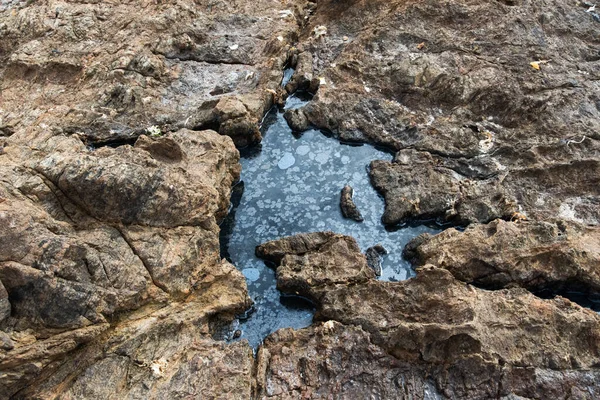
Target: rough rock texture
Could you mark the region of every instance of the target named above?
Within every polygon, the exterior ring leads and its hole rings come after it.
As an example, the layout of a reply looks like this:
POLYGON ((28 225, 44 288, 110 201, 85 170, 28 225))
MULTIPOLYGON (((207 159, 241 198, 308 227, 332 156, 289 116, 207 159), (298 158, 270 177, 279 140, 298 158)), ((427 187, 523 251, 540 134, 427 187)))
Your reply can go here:
POLYGON ((243 342, 229 346, 212 339, 214 321, 227 322, 250 305, 243 274, 220 258, 218 224, 228 212, 231 186, 240 176, 239 154, 234 145, 245 146, 260 140, 259 124, 265 112, 281 99, 283 69, 296 52, 291 49, 305 20, 308 4, 303 0, 243 2, 136 1, 72 2, 46 0, 38 1, 1 1, 0 10, 0 398, 177 398, 181 397, 250 398, 253 363, 251 348, 243 342))
POLYGON ((302 295, 312 300, 318 300, 323 294, 323 290, 330 285, 338 283, 352 283, 362 282, 374 277, 374 271, 368 267, 365 256, 361 253, 357 243, 352 237, 336 234, 332 232, 316 232, 307 234, 301 234, 265 243, 257 247, 256 252, 257 256, 277 264, 277 288, 285 293, 294 294, 302 293, 302 295))
POLYGON ((233 137, 239 146, 260 140, 257 124, 273 103, 273 94, 279 87, 289 48, 296 38, 305 13, 305 2, 299 0, 222 3, 178 1, 167 3, 144 0, 129 2, 114 1, 85 3, 44 0, 45 1, 3 3, 0 9, 1 63, 0 101, 2 105, 0 136, 9 136, 24 130, 45 129, 68 133, 78 133, 90 143, 105 143, 130 140, 153 127, 164 132, 181 128, 211 128, 233 137), (235 114, 223 113, 223 102, 235 102, 235 114), (25 92, 28 106, 22 106, 25 92))
MULTIPOLYGON (((426 382, 433 382, 439 394, 451 398, 495 398, 512 395, 529 398, 572 397, 593 398, 600 390, 596 379, 600 374, 600 315, 560 297, 552 300, 543 300, 522 289, 490 291, 476 288, 458 280, 447 270, 429 266, 419 269, 416 277, 403 282, 381 282, 371 278, 355 282, 337 273, 358 265, 316 264, 302 266, 302 272, 288 289, 317 300, 317 319, 328 321, 321 326, 297 334, 287 331, 277 333, 266 340, 259 362, 264 371, 258 374, 258 387, 272 396, 289 391, 315 393, 315 397, 327 397, 321 393, 340 395, 351 388, 351 384, 334 372, 322 374, 318 371, 335 371, 341 365, 328 360, 342 360, 349 375, 359 374, 363 365, 342 348, 357 342, 358 353, 364 360, 392 356, 387 372, 381 372, 378 362, 371 362, 372 369, 362 373, 355 382, 357 393, 372 379, 377 381, 373 391, 385 393, 389 387, 408 380, 411 384, 399 386, 408 397, 425 398, 426 382), (324 288, 322 280, 312 280, 314 265, 322 265, 318 273, 330 276, 324 288), (379 346, 387 355, 382 356, 372 344, 379 346), (313 295, 316 290, 321 294, 318 298, 313 295)), ((288 244, 307 240, 293 237, 281 240, 279 249, 295 249, 288 244)), ((303 254, 305 261, 322 254, 320 248, 303 254)), ((279 268, 288 268, 285 255, 279 268)), ((346 258, 349 250, 338 248, 331 251, 343 251, 346 258)), ((330 259, 343 256, 329 252, 330 259)), ((356 258, 361 259, 358 250, 354 250, 356 258)), ((266 245, 273 249, 275 245, 271 242, 266 245)))
MULTIPOLYGON (((106 346, 120 346, 138 334, 129 331, 120 336, 114 331, 122 328, 134 310, 147 310, 132 320, 154 333, 158 340, 171 340, 171 335, 208 336, 207 317, 218 312, 228 319, 249 304, 243 277, 234 267, 220 261, 217 223, 228 211, 230 186, 239 178, 239 154, 230 139, 211 131, 196 132, 181 130, 160 138, 140 137, 134 146, 104 147, 92 152, 75 137, 51 136, 34 144, 22 144, 13 137, 8 139, 0 161, 0 224, 3 228, 0 244, 0 280, 3 286, 2 296, 3 316, 0 328, 11 339, 0 355, 0 397, 36 397, 40 388, 48 384, 49 396, 60 382, 64 391, 77 377, 83 364, 74 361, 88 352, 86 363, 103 365, 94 376, 101 380, 112 375, 114 366, 106 359, 112 357, 106 346), (18 392, 26 389, 27 395, 18 392)), ((183 342, 170 344, 175 361, 164 367, 166 373, 178 372, 186 350, 183 342)), ((156 342, 149 340, 148 349, 140 350, 140 359, 157 360, 153 353, 156 342)), ((105 389, 124 395, 117 380, 105 389)), ((118 363, 124 372, 133 360, 126 358, 118 363)), ((164 385, 164 390, 176 390, 171 385, 181 385, 174 381, 164 385)), ((96 397, 92 392, 80 397, 96 397)))
POLYGON ((378 244, 368 248, 365 253, 366 258, 368 266, 375 271, 376 276, 380 276, 382 271, 382 267, 381 263, 383 255, 387 254, 387 251, 382 245, 378 244))
POLYGON ((278 331, 267 338, 257 354, 257 393, 259 398, 293 399, 298 398, 323 399, 332 398, 375 398, 390 399, 406 397, 421 399, 432 398, 436 391, 432 384, 409 363, 397 359, 372 343, 369 333, 356 326, 345 326, 335 321, 329 321, 308 329, 297 331, 286 329, 278 331))
POLYGON ((289 109, 284 112, 284 117, 290 128, 295 132, 302 132, 308 130, 308 121, 302 109, 289 109))
POLYGON ((587 1, 464 0, 242 1, 102 1, 86 2, 2 0, 0 8, 0 398, 30 399, 297 398, 521 398, 592 399, 600 397, 600 316, 560 297, 544 301, 529 292, 541 289, 598 292, 598 234, 600 191, 600 32, 598 15, 587 1), (406 254, 421 265, 416 278, 403 282, 379 282, 353 238, 328 232, 308 234, 267 243, 257 253, 276 264, 280 290, 310 298, 318 306, 317 320, 327 321, 300 331, 282 330, 266 340, 255 361, 247 343, 226 344, 213 339, 213 328, 250 306, 243 275, 219 256, 218 223, 228 211, 231 184, 240 177, 237 149, 260 141, 259 125, 266 111, 296 90, 317 93, 308 106, 286 114, 291 127, 301 130, 310 125, 326 129, 347 142, 368 142, 397 151, 394 161, 373 161, 370 170, 371 181, 387 201, 383 222, 389 225, 434 218, 471 226, 463 233, 451 229, 435 237, 421 237, 409 245, 406 254), (291 80, 281 89, 283 68, 296 68, 291 80))
POLYGON ((418 265, 432 264, 448 270, 459 280, 490 288, 498 288, 514 285, 518 285, 533 291, 548 289, 552 291, 579 291, 590 294, 600 294, 600 231, 595 227, 585 227, 575 223, 521 222, 509 222, 497 220, 485 225, 477 225, 467 228, 463 233, 451 228, 435 236, 428 235, 420 236, 407 245, 404 254, 418 265))
POLYGON ((557 216, 590 224, 598 224, 599 197, 600 66, 598 21, 583 2, 552 0, 542 2, 481 0, 477 1, 355 1, 346 4, 330 0, 320 2, 303 36, 299 51, 310 52, 313 58, 313 73, 322 78, 318 94, 304 110, 311 124, 334 132, 343 140, 375 143, 397 151, 409 149, 394 161, 374 163, 371 174, 373 182, 386 199, 385 224, 432 217, 465 222, 486 222, 498 218, 510 218, 516 211, 535 219, 557 216), (529 63, 541 61, 537 70, 529 63))
POLYGON ((353 188, 347 184, 342 190, 340 196, 340 206, 342 213, 342 215, 346 218, 352 219, 358 222, 362 222, 364 220, 358 208, 353 200, 353 188))

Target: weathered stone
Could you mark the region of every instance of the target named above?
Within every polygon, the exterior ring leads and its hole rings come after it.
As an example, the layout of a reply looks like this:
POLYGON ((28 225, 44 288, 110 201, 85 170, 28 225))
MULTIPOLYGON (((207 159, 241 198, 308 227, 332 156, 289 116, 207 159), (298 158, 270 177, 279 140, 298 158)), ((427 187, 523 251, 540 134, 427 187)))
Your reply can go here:
MULTIPOLYGON (((317 273, 329 275, 328 285, 324 288, 321 280, 312 280, 310 264, 302 269, 308 273, 296 276, 294 287, 299 295, 309 296, 318 290, 320 297, 312 296, 318 307, 316 318, 327 322, 321 326, 298 334, 285 330, 266 340, 259 361, 265 371, 258 373, 259 388, 267 393, 272 389, 274 394, 289 382, 303 382, 293 390, 304 393, 317 390, 306 372, 326 361, 310 353, 331 348, 332 343, 354 342, 345 326, 359 326, 370 335, 370 341, 395 357, 391 369, 400 368, 403 374, 414 376, 416 382, 433 381, 438 392, 449 398, 486 398, 512 395, 542 397, 561 391, 570 391, 573 379, 579 391, 595 391, 599 385, 593 380, 599 373, 597 366, 600 359, 600 316, 561 297, 550 300, 543 300, 522 289, 490 291, 475 288, 456 279, 446 270, 429 266, 419 268, 416 277, 403 282, 382 282, 371 278, 348 284, 347 274, 335 264, 312 264, 324 266, 317 273), (551 385, 544 381, 551 375, 555 380, 551 385), (274 369, 264 366, 273 361, 274 369), (526 373, 528 384, 520 378, 526 373), (299 354, 299 360, 291 354, 299 354)), ((407 395, 422 398, 423 385, 407 388, 407 395)), ((311 260, 310 254, 323 254, 318 247, 304 246, 313 249, 303 255, 303 260, 311 260)), ((387 375, 378 381, 377 388, 391 384, 387 375)), ((344 368, 352 370, 362 364, 357 360, 344 368)), ((332 247, 330 251, 348 253, 347 249, 332 247)), ((285 274, 278 271, 278 279, 285 280, 285 274)), ((334 382, 340 375, 333 374, 330 379, 334 382)), ((286 243, 297 242, 297 239, 285 239, 286 243)), ((371 362, 376 375, 379 368, 371 362)), ((328 349, 321 357, 330 357, 328 349)), ((349 354, 340 349, 340 354, 349 354)))
POLYGON ((436 391, 423 372, 406 362, 396 359, 372 343, 369 333, 356 326, 345 326, 332 320, 304 330, 283 329, 269 336, 257 354, 257 385, 259 398, 277 398, 281 399, 304 398, 318 399, 331 397, 338 398, 368 398, 372 396, 383 398, 395 398, 406 396, 418 399, 430 398, 436 391))
POLYGON ((302 293, 302 295, 312 300, 319 299, 328 286, 340 283, 352 284, 374 278, 374 271, 367 266, 366 258, 361 252, 356 242, 353 238, 328 232, 319 232, 317 233, 301 234, 265 243, 257 247, 256 252, 257 256, 277 264, 277 288, 285 293, 294 294, 302 293))
MULTIPOLYGON (((203 334, 210 343, 206 315, 218 314, 229 320, 249 304, 243 276, 232 266, 220 261, 217 223, 228 211, 231 186, 240 176, 239 155, 231 139, 210 131, 198 132, 181 130, 163 137, 139 139, 135 146, 104 147, 94 151, 87 150, 77 138, 50 136, 34 151, 26 145, 12 142, 0 161, 0 223, 5 229, 0 237, 0 280, 8 295, 2 297, 3 305, 8 304, 10 312, 4 314, 0 329, 11 337, 0 352, 0 369, 4 374, 0 381, 0 397, 7 398, 27 387, 27 398, 55 397, 58 384, 66 391, 70 384, 61 385, 62 380, 82 372, 76 360, 91 350, 90 361, 108 365, 111 357, 97 349, 109 339, 117 343, 131 339, 133 334, 127 330, 122 336, 103 335, 110 327, 113 334, 130 313, 143 309, 137 320, 142 326, 165 322, 165 318, 186 318, 184 313, 200 316, 203 334), (171 315, 152 316, 153 310, 184 298, 188 299, 186 311, 173 304, 171 315)), ((75 397, 90 395, 100 387, 87 387, 75 397)), ((159 334, 164 337, 149 340, 156 345, 177 330, 159 334)), ((164 386, 164 390, 175 390, 178 380, 164 386)), ((105 374, 113 373, 112 367, 107 367, 105 374)), ((111 393, 122 390, 114 386, 111 393)))
POLYGON ((578 224, 560 221, 556 223, 527 221, 509 222, 497 220, 485 225, 476 225, 468 228, 463 232, 449 229, 437 235, 419 238, 414 244, 409 243, 405 255, 419 265, 432 264, 448 270, 459 280, 490 288, 499 288, 517 285, 533 291, 540 291, 547 289, 553 292, 577 291, 590 294, 600 294, 600 272, 597 267, 600 262, 600 233, 596 227, 585 227, 578 224))
POLYGON ((364 219, 361 214, 358 208, 353 200, 353 189, 350 185, 345 185, 341 192, 340 199, 340 206, 342 213, 342 215, 346 218, 352 219, 358 222, 362 222, 364 219))
POLYGON ((384 255, 387 254, 387 251, 382 245, 378 244, 368 248, 365 253, 366 258, 368 266, 375 271, 376 276, 381 276, 382 269, 381 260, 384 255))
POLYGON ((289 109, 284 112, 284 117, 292 131, 297 132, 302 132, 308 130, 308 121, 302 110, 303 109, 289 109))
MULTIPOLYGON (((168 7, 146 0, 133 3, 106 4, 52 3, 18 3, 0 15, 3 32, 1 61, 4 66, 1 83, 3 117, 0 123, 1 136, 22 136, 24 130, 41 128, 81 134, 90 143, 106 143, 116 140, 130 140, 155 125, 164 132, 181 128, 214 128, 212 109, 218 99, 224 96, 242 98, 248 94, 261 96, 261 109, 272 107, 272 101, 264 90, 277 90, 292 37, 297 36, 299 28, 296 18, 281 18, 280 11, 295 9, 302 20, 304 13, 304 2, 294 0, 274 6, 269 1, 250 4, 196 5, 192 7, 182 1, 168 7), (27 107, 22 107, 24 90, 27 94, 27 107)), ((261 120, 263 112, 250 111, 251 120, 256 124, 261 120)), ((226 131, 239 133, 239 128, 226 131)))
POLYGON ((0 282, 0 323, 10 316, 11 310, 11 306, 8 297, 8 293, 5 288, 1 281, 0 282))
POLYGON ((286 85, 285 88, 288 93, 293 93, 297 91, 307 91, 314 93, 318 88, 318 80, 315 79, 313 73, 313 55, 309 52, 303 52, 297 55, 294 74, 290 80, 286 85))

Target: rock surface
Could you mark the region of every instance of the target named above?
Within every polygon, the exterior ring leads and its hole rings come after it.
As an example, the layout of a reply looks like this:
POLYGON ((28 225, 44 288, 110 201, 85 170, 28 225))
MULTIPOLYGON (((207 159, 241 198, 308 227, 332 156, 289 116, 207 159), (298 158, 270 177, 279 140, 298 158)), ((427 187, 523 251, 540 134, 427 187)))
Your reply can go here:
POLYGON ((518 285, 532 291, 549 290, 553 292, 577 291, 589 294, 600 294, 600 232, 597 227, 587 227, 574 223, 526 222, 528 221, 512 222, 497 220, 485 225, 477 225, 467 228, 463 233, 451 228, 435 236, 422 236, 407 245, 404 253, 418 265, 432 264, 448 270, 459 280, 490 288, 499 288, 518 285))
POLYGON ((313 73, 322 79, 317 97, 304 109, 310 123, 333 132, 345 141, 369 142, 403 152, 394 162, 375 162, 371 172, 374 184, 386 199, 385 223, 394 224, 413 219, 439 218, 460 222, 487 222, 497 218, 509 218, 516 212, 540 219, 556 216, 588 224, 598 224, 600 111, 599 90, 598 22, 582 3, 553 0, 541 7, 537 4, 520 1, 354 1, 349 5, 330 0, 321 2, 304 35, 300 51, 311 52, 313 59, 313 73), (537 70, 530 64, 542 60, 537 70))
POLYGON ((368 266, 375 271, 376 276, 381 276, 382 270, 381 260, 384 255, 387 254, 387 251, 382 245, 378 244, 377 245, 370 247, 366 250, 365 254, 367 261, 368 266))
MULTIPOLYGON (((319 275, 329 275, 328 282, 314 278, 310 265, 302 265, 302 272, 287 289, 316 300, 318 308, 317 319, 329 322, 299 333, 284 331, 275 334, 266 340, 258 363, 265 371, 258 374, 258 387, 272 396, 290 391, 313 393, 319 399, 319 386, 339 395, 353 386, 337 373, 326 374, 317 385, 313 377, 329 365, 331 358, 348 363, 345 368, 351 376, 361 369, 360 359, 368 360, 381 349, 387 353, 380 361, 392 354, 387 372, 381 372, 378 362, 371 362, 371 369, 354 382, 357 393, 372 379, 378 382, 372 390, 384 393, 397 382, 409 379, 411 383, 403 388, 405 395, 424 399, 428 382, 433 382, 436 392, 447 398, 497 398, 510 395, 528 398, 543 398, 556 395, 565 398, 582 393, 597 393, 600 387, 595 379, 600 373, 597 367, 600 360, 600 316, 563 298, 543 300, 522 289, 490 291, 476 288, 458 280, 447 270, 428 265, 419 269, 416 277, 403 282, 382 282, 370 278, 357 281, 353 277, 337 272, 359 267, 351 262, 342 268, 335 263, 320 264, 319 275), (358 360, 353 363, 350 355, 341 347, 357 343, 358 360)), ((358 249, 332 248, 328 258, 348 257, 346 253, 353 250, 356 259, 362 260, 358 249)), ((302 236, 283 239, 277 248, 295 249, 290 243, 307 242, 302 236)), ((321 249, 304 246, 303 260, 309 260, 322 254, 321 249)), ((280 268, 286 269, 290 255, 283 256, 277 279, 287 279, 280 268)), ((274 250, 275 243, 265 245, 274 250)), ((326 234, 311 234, 319 238, 326 234)))
POLYGON ((600 316, 559 296, 545 301, 530 292, 576 290, 597 296, 600 204, 600 33, 598 15, 586 1, 433 0, 424 2, 402 0, 206 2, 115 2, 13 1, 0 1, 0 398, 29 399, 66 398, 396 398, 521 398, 592 399, 600 397, 600 316), (375 248, 363 255, 353 238, 326 231, 281 239, 261 245, 256 253, 277 265, 278 287, 286 293, 307 297, 318 306, 317 322, 303 331, 282 330, 268 337, 255 358, 249 344, 215 341, 214 330, 250 305, 243 274, 219 256, 219 223, 228 212, 231 186, 240 176, 238 148, 261 141, 259 126, 266 112, 296 90, 316 94, 307 107, 286 112, 288 123, 298 132, 312 126, 328 130, 345 142, 367 142, 396 151, 393 161, 374 161, 370 167, 370 180, 386 201, 383 223, 391 226, 430 218, 469 227, 463 232, 450 228, 438 236, 420 236, 405 251, 419 267, 416 277, 404 282, 375 281, 375 248), (282 89, 282 71, 290 66, 296 70, 282 89))
POLYGON ((302 234, 265 243, 256 248, 257 256, 277 264, 277 288, 287 294, 300 294, 316 302, 323 294, 323 290, 329 286, 338 283, 352 284, 365 281, 374 277, 374 271, 368 267, 365 256, 361 253, 357 243, 353 238, 331 232, 318 232, 314 233, 302 234))
POLYGON ((358 208, 353 200, 353 188, 347 184, 342 190, 340 196, 340 206, 343 216, 346 218, 352 219, 358 222, 362 222, 364 220, 358 208))
POLYGON ((306 117, 301 109, 290 109, 285 111, 284 116, 289 126, 293 132, 302 132, 308 130, 308 121, 306 117))
MULTIPOLYGON (((0 242, 0 280, 3 286, 3 320, 0 327, 11 339, 13 348, 0 355, 0 368, 3 372, 0 388, 1 397, 27 397, 37 395, 38 385, 57 384, 68 377, 69 383, 81 372, 75 362, 62 365, 61 358, 77 359, 81 354, 93 350, 92 364, 106 362, 107 352, 98 350, 109 342, 115 347, 135 337, 131 331, 119 336, 114 332, 124 326, 118 321, 136 310, 144 310, 137 323, 167 339, 179 332, 174 320, 180 320, 207 334, 207 314, 220 313, 230 318, 249 304, 242 275, 233 267, 220 261, 217 223, 228 210, 230 187, 239 177, 239 154, 230 139, 211 131, 196 132, 181 130, 160 138, 141 137, 134 146, 106 147, 91 152, 75 137, 53 136, 36 150, 10 139, 0 162, 0 220, 4 230, 0 242), (159 309, 166 308, 172 311, 159 317, 159 309), (226 296, 214 297, 215 290, 225 292, 226 296), (175 326, 168 332, 162 329, 171 323, 175 326), (185 306, 176 303, 187 297, 185 306)), ((186 347, 173 344, 173 355, 181 356, 186 347)), ((110 374, 114 365, 95 375, 110 374)), ((144 357, 154 357, 146 348, 144 357)), ((108 390, 119 390, 116 386, 107 386, 108 390)), ((178 362, 168 366, 178 369, 178 362)))
POLYGON ((0 398, 173 398, 178 397, 251 398, 253 354, 246 343, 226 345, 213 339, 215 321, 227 322, 250 306, 243 274, 220 257, 218 224, 229 211, 231 187, 240 177, 239 147, 260 141, 259 122, 278 98, 283 72, 309 6, 304 1, 229 3, 175 1, 168 4, 153 1, 80 3, 47 0, 34 2, 2 1, 0 5, 0 295, 0 398))

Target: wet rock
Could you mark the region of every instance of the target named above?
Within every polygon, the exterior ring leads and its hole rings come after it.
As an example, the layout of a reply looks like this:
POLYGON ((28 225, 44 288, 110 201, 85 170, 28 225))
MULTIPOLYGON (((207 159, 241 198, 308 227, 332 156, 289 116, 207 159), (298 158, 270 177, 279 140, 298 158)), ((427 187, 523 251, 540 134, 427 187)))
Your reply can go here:
POLYGON ((362 222, 364 219, 361 214, 358 208, 353 200, 353 189, 350 185, 345 185, 341 192, 340 201, 340 207, 342 211, 343 216, 346 218, 352 219, 358 222, 362 222))
POLYGON ((374 271, 368 267, 365 256, 361 252, 355 240, 350 237, 329 232, 316 232, 318 233, 301 234, 265 243, 257 247, 256 252, 257 256, 275 263, 277 268, 277 288, 285 293, 294 294, 302 293, 302 295, 312 300, 318 299, 329 286, 342 283, 353 284, 374 278, 374 271))
POLYGON ((387 251, 382 245, 378 244, 368 248, 365 253, 367 261, 369 267, 374 270, 376 276, 381 276, 382 268, 381 264, 382 258, 386 253, 387 255, 387 251))
POLYGON ((284 117, 292 131, 297 132, 302 132, 308 130, 308 121, 306 117, 301 109, 289 109, 284 112, 284 117))
POLYGON ((577 291, 590 294, 600 294, 600 278, 596 267, 600 261, 600 234, 597 228, 561 221, 555 223, 527 221, 509 222, 497 220, 485 225, 477 225, 469 227, 463 232, 449 229, 437 235, 420 238, 408 245, 405 254, 418 265, 432 264, 448 270, 461 281, 473 283, 479 286, 490 288, 499 288, 518 285, 532 291, 540 291, 545 289, 555 292, 577 291))

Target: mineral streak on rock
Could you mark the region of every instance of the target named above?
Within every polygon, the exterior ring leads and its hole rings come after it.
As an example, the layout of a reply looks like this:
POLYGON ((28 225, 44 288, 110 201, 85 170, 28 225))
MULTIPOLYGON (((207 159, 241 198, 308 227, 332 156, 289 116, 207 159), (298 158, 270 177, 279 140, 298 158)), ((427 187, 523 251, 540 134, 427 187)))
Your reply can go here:
POLYGON ((362 222, 364 220, 358 208, 353 200, 353 189, 350 185, 345 185, 341 192, 340 199, 340 207, 342 211, 343 216, 346 218, 352 219, 358 222, 362 222))

